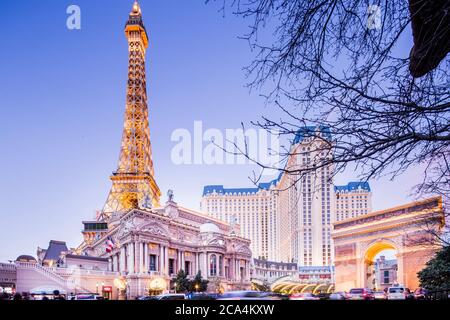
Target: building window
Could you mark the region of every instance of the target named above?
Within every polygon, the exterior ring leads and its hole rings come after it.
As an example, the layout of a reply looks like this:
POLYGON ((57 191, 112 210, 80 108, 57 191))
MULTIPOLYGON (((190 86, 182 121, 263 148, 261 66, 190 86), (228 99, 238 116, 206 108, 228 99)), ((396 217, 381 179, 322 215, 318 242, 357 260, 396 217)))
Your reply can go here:
POLYGON ((175 273, 174 268, 174 259, 169 259, 169 275, 171 275, 175 273))
POLYGON ((223 257, 221 256, 219 256, 219 275, 222 276, 223 276, 223 257))
POLYGON ((158 270, 156 268, 156 255, 150 255, 149 264, 149 269, 150 271, 154 271, 158 270))
POLYGON ((216 276, 217 274, 217 258, 214 254, 210 256, 210 276, 216 276))
POLYGON ((185 270, 184 270, 186 274, 186 275, 190 275, 191 271, 190 270, 190 261, 185 261, 185 270))
POLYGON ((384 283, 386 284, 390 283, 389 275, 389 271, 387 270, 385 270, 384 273, 384 283))

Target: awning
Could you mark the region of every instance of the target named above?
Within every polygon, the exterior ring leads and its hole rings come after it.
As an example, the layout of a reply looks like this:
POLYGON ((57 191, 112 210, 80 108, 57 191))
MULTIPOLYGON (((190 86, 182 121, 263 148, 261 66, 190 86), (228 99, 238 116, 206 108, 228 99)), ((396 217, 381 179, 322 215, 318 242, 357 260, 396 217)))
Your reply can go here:
POLYGON ((63 289, 58 287, 52 286, 40 286, 35 288, 34 287, 31 291, 30 289, 30 294, 39 294, 52 295, 55 290, 58 290, 60 294, 66 294, 66 291, 63 289))

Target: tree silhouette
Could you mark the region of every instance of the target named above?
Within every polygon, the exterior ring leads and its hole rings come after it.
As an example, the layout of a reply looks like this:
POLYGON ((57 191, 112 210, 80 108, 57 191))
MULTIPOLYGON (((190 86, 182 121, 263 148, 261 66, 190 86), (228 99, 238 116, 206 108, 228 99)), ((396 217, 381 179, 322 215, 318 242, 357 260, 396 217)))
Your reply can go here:
POLYGON ((434 258, 427 262, 426 267, 422 271, 418 272, 418 277, 420 282, 420 286, 425 288, 429 290, 440 290, 445 289, 450 290, 450 246, 444 246, 441 250, 437 252, 434 258))
MULTIPOLYGON (((423 168, 422 180, 414 189, 418 195, 440 194, 448 205, 450 198, 450 120, 449 59, 446 55, 450 49, 449 0, 391 0, 224 0, 222 10, 231 7, 234 14, 251 20, 250 30, 242 38, 248 41, 255 57, 246 70, 249 88, 264 95, 267 104, 275 106, 280 112, 278 117, 265 117, 251 124, 286 138, 289 142, 281 151, 273 150, 284 161, 297 152, 291 149, 290 144, 299 133, 311 126, 325 128, 333 134, 330 140, 314 132, 310 134, 324 141, 314 150, 331 156, 300 168, 285 168, 284 162, 271 166, 260 163, 249 155, 246 148, 237 151, 263 168, 273 168, 292 176, 292 186, 306 174, 333 164, 335 175, 350 165, 363 181, 388 175, 392 180, 412 167, 423 168)), ((258 184, 260 177, 255 174, 253 183, 258 184)))
POLYGON ((198 271, 198 272, 195 277, 189 284, 189 291, 194 292, 203 292, 207 291, 209 282, 208 280, 204 280, 201 275, 201 271, 198 271))
POLYGON ((187 275, 184 270, 180 270, 177 274, 173 281, 175 285, 175 290, 178 292, 188 292, 190 287, 189 278, 188 280, 187 275))

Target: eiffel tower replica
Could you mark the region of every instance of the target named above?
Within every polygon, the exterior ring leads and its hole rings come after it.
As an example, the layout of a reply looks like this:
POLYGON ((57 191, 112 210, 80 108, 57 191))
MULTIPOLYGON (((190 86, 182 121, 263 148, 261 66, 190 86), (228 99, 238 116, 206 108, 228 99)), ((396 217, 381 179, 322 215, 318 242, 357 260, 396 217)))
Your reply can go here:
POLYGON ((143 21, 139 3, 135 1, 125 28, 125 34, 128 40, 129 60, 126 105, 120 155, 118 169, 111 175, 112 187, 104 207, 97 220, 108 221, 112 215, 120 215, 132 209, 142 207, 159 207, 161 192, 154 178, 154 170, 152 158, 148 113, 145 62, 146 50, 149 44, 148 37, 143 21))

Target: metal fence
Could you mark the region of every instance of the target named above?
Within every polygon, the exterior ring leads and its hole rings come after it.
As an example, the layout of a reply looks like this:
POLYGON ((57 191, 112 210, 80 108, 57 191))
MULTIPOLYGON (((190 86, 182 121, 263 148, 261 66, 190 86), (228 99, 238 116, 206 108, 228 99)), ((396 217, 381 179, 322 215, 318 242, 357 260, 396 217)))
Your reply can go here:
POLYGON ((428 299, 435 300, 446 300, 450 299, 450 289, 444 289, 446 290, 441 290, 429 291, 426 296, 427 296, 428 299))

